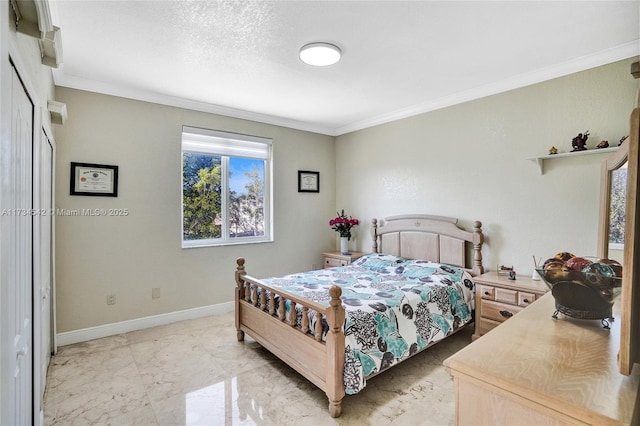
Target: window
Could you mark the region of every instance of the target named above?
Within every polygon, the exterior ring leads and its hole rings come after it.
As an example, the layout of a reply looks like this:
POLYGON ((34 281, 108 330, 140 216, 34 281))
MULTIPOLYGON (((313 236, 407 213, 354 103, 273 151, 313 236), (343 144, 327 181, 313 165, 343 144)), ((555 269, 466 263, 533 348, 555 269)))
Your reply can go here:
POLYGON ((270 241, 272 241, 270 187, 271 157, 271 139, 262 138, 183 126, 182 139, 182 247, 192 247, 270 241))
POLYGON ((625 220, 626 199, 628 163, 625 163, 621 168, 611 171, 611 191, 609 225, 610 225, 609 234, 609 249, 623 250, 624 246, 625 220))

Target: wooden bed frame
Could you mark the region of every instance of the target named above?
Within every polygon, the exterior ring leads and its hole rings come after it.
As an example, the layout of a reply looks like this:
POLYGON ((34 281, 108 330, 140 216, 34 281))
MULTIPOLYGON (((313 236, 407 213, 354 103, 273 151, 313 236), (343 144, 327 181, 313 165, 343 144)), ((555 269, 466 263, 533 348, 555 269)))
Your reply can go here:
MULTIPOLYGON (((329 290, 330 300, 328 307, 318 304, 282 290, 265 285, 259 279, 246 275, 244 258, 238 258, 235 276, 236 285, 235 298, 235 319, 238 341, 243 341, 245 333, 297 371, 325 392, 329 401, 329 412, 332 417, 339 417, 342 409, 341 403, 345 394, 343 380, 345 349, 345 336, 343 332, 345 310, 341 302, 341 287, 334 286, 329 290), (302 323, 298 326, 295 318, 287 321, 283 303, 276 309, 276 297, 290 301, 292 313, 298 305, 302 310, 302 323), (310 309, 316 312, 316 329, 314 334, 310 334, 308 314, 310 309), (326 318, 329 328, 324 341, 322 341, 322 315, 326 318)), ((481 248, 484 240, 480 222, 475 222, 473 232, 465 231, 457 226, 457 219, 439 216, 423 215, 405 215, 385 218, 381 225, 373 218, 371 231, 374 252, 390 254, 412 259, 427 259, 437 262, 460 266, 475 276, 483 272, 481 248), (467 262, 467 248, 473 253, 472 262, 467 262)))

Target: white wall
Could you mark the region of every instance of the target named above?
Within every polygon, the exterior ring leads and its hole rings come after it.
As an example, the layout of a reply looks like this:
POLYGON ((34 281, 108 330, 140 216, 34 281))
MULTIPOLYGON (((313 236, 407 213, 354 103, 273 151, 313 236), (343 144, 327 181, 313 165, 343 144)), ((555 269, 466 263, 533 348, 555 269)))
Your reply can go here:
POLYGON ((334 138, 317 134, 138 101, 57 87, 58 100, 67 104, 69 119, 58 133, 56 207, 64 209, 128 208, 128 217, 57 217, 57 309, 58 331, 63 332, 154 315, 217 304, 233 300, 235 259, 240 256, 247 257, 247 273, 257 276, 280 275, 322 266, 321 251, 335 248, 336 236, 327 223, 334 213, 335 191, 334 138), (273 172, 274 224, 275 242, 221 247, 181 249, 181 129, 183 124, 193 126, 273 138, 274 154, 273 172), (70 161, 119 165, 119 194, 117 198, 69 196, 70 161), (320 171, 321 190, 319 194, 297 192, 297 170, 320 171), (106 306, 107 293, 116 293, 116 305, 106 306), (161 298, 152 300, 150 292, 153 287, 161 288, 161 298))
MULTIPOLYGON (((487 243, 483 251, 485 268, 494 269, 497 264, 513 265, 519 274, 531 275, 533 267, 532 256, 549 258, 559 251, 569 251, 579 255, 597 255, 598 206, 601 154, 552 160, 545 163, 545 174, 541 175, 536 164, 526 158, 547 154, 550 147, 555 145, 561 152, 571 151, 571 139, 580 132, 591 131, 587 146, 591 148, 604 139, 616 146, 622 136, 628 134, 628 120, 639 84, 630 74, 630 65, 635 58, 459 105, 337 137, 336 156, 337 206, 362 219, 410 213, 422 213, 457 217, 469 230, 474 220, 482 221, 487 243)), ((358 247, 369 250, 368 225, 357 229, 358 247)))

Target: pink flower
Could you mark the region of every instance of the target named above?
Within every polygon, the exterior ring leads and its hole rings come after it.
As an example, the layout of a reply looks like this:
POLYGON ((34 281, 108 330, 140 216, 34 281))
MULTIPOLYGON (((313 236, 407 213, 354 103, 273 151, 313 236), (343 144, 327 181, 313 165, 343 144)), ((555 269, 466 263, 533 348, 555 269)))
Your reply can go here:
POLYGON ((334 230, 339 233, 341 237, 345 237, 350 239, 351 235, 351 228, 359 224, 358 219, 346 216, 343 209, 340 214, 339 212, 336 218, 330 220, 329 224, 332 228, 334 230))

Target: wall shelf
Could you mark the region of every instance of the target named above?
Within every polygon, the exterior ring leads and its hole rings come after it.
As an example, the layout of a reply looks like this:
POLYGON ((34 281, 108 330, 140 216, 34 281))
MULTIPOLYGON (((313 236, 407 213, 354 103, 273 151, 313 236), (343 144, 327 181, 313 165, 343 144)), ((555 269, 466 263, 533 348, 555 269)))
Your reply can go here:
POLYGON ((544 161, 546 160, 577 156, 585 155, 610 153, 617 150, 618 148, 617 146, 615 147, 603 148, 599 149, 595 148, 582 151, 571 152, 554 154, 528 158, 528 159, 537 163, 540 171, 540 174, 544 174, 544 161))

